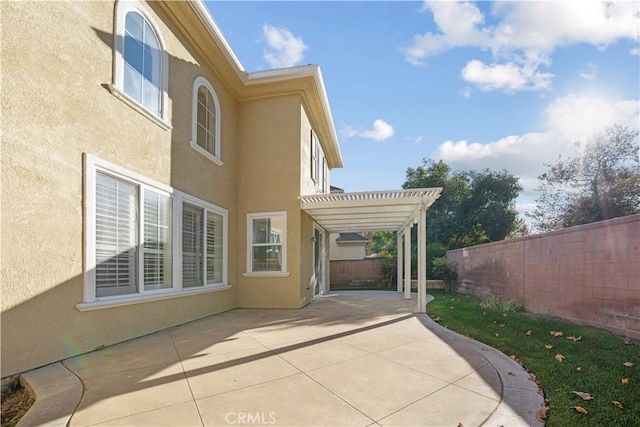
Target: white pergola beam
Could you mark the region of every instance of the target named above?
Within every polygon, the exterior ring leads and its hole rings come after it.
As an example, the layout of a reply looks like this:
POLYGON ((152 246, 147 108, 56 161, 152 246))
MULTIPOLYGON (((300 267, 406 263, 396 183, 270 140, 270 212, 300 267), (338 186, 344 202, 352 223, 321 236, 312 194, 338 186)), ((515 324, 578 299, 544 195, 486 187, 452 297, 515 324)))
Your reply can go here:
POLYGON ((404 246, 405 250, 404 251, 405 256, 404 261, 404 268, 405 272, 404 283, 404 299, 411 299, 411 225, 405 225, 404 232, 405 237, 404 246))

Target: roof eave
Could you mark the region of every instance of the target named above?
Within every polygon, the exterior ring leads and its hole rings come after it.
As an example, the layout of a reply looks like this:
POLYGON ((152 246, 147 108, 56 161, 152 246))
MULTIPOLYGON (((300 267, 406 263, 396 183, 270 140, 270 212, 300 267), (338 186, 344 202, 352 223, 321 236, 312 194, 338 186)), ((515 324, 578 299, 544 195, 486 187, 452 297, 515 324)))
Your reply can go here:
MULTIPOLYGON (((240 98, 251 97, 251 86, 266 85, 283 81, 292 81, 306 78, 310 78, 314 80, 315 91, 309 91, 301 84, 301 90, 305 95, 307 99, 316 100, 322 111, 323 118, 326 123, 325 136, 329 138, 327 142, 325 137, 321 141, 330 168, 342 168, 344 164, 325 86, 319 65, 308 65, 278 69, 267 70, 247 73, 230 46, 202 0, 189 0, 189 4, 227 59, 242 83, 243 88, 239 94, 240 98)), ((322 122, 317 125, 323 126, 322 122)))

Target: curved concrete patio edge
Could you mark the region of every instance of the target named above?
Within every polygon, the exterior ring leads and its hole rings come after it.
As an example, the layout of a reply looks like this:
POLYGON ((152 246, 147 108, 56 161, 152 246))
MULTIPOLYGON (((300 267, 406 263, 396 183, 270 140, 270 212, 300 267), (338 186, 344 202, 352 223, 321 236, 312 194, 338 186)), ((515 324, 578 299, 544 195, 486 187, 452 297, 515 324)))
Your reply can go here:
MULTIPOLYGON (((545 424, 537 419, 536 412, 541 409, 544 399, 538 390, 538 385, 524 368, 502 352, 492 347, 448 329, 432 320, 427 314, 420 314, 416 313, 416 317, 429 329, 444 340, 455 349, 463 347, 467 349, 471 349, 482 355, 496 370, 502 384, 502 395, 498 406, 482 425, 487 426, 544 426, 545 424)), ((428 295, 427 304, 435 299, 432 295, 428 295)))
POLYGON ((43 426, 66 426, 81 400, 83 393, 83 386, 80 380, 60 362, 21 374, 21 382, 29 391, 35 400, 33 405, 18 423, 16 427, 43 426))

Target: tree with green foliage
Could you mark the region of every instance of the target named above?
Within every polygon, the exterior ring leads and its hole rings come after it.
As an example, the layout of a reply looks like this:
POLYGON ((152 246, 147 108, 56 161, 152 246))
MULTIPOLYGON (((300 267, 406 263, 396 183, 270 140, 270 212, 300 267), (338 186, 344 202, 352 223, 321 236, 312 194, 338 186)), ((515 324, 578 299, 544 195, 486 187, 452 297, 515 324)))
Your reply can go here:
POLYGON ((537 190, 541 193, 537 200, 537 207, 530 215, 536 228, 541 231, 547 231, 629 215, 640 212, 640 158, 638 138, 638 132, 619 125, 615 125, 595 135, 583 146, 575 157, 564 159, 560 157, 553 163, 545 164, 549 169, 538 177, 541 183, 537 190))
POLYGON ((387 257, 395 257, 397 252, 397 240, 395 232, 391 232, 377 231, 369 234, 370 244, 369 242, 368 248, 369 252, 373 254, 378 254, 387 257))
POLYGON ((443 187, 440 198, 427 210, 427 242, 438 243, 449 249, 453 249, 501 240, 513 233, 519 226, 515 204, 515 200, 522 189, 518 178, 504 170, 499 172, 487 170, 464 172, 452 170, 450 166, 441 161, 436 162, 425 159, 420 167, 407 169, 405 182, 402 187, 406 189, 414 188, 443 187))

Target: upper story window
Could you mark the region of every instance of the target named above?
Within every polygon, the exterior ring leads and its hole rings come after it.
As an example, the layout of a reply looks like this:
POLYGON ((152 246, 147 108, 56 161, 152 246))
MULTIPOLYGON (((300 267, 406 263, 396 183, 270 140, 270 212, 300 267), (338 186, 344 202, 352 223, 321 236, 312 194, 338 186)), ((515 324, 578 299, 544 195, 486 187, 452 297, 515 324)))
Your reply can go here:
POLYGON ((328 166, 320 143, 313 129, 311 132, 311 176, 316 185, 317 189, 321 192, 324 193, 328 192, 328 166))
POLYGON ((161 37, 149 15, 135 2, 119 2, 117 7, 116 20, 115 59, 114 63, 115 89, 140 106, 151 115, 162 120, 166 120, 166 97, 168 74, 168 65, 167 54, 161 37))
POLYGON ((203 77, 197 77, 194 82, 193 89, 192 135, 191 146, 215 162, 221 165, 220 146, 220 108, 217 96, 211 84, 203 77))

